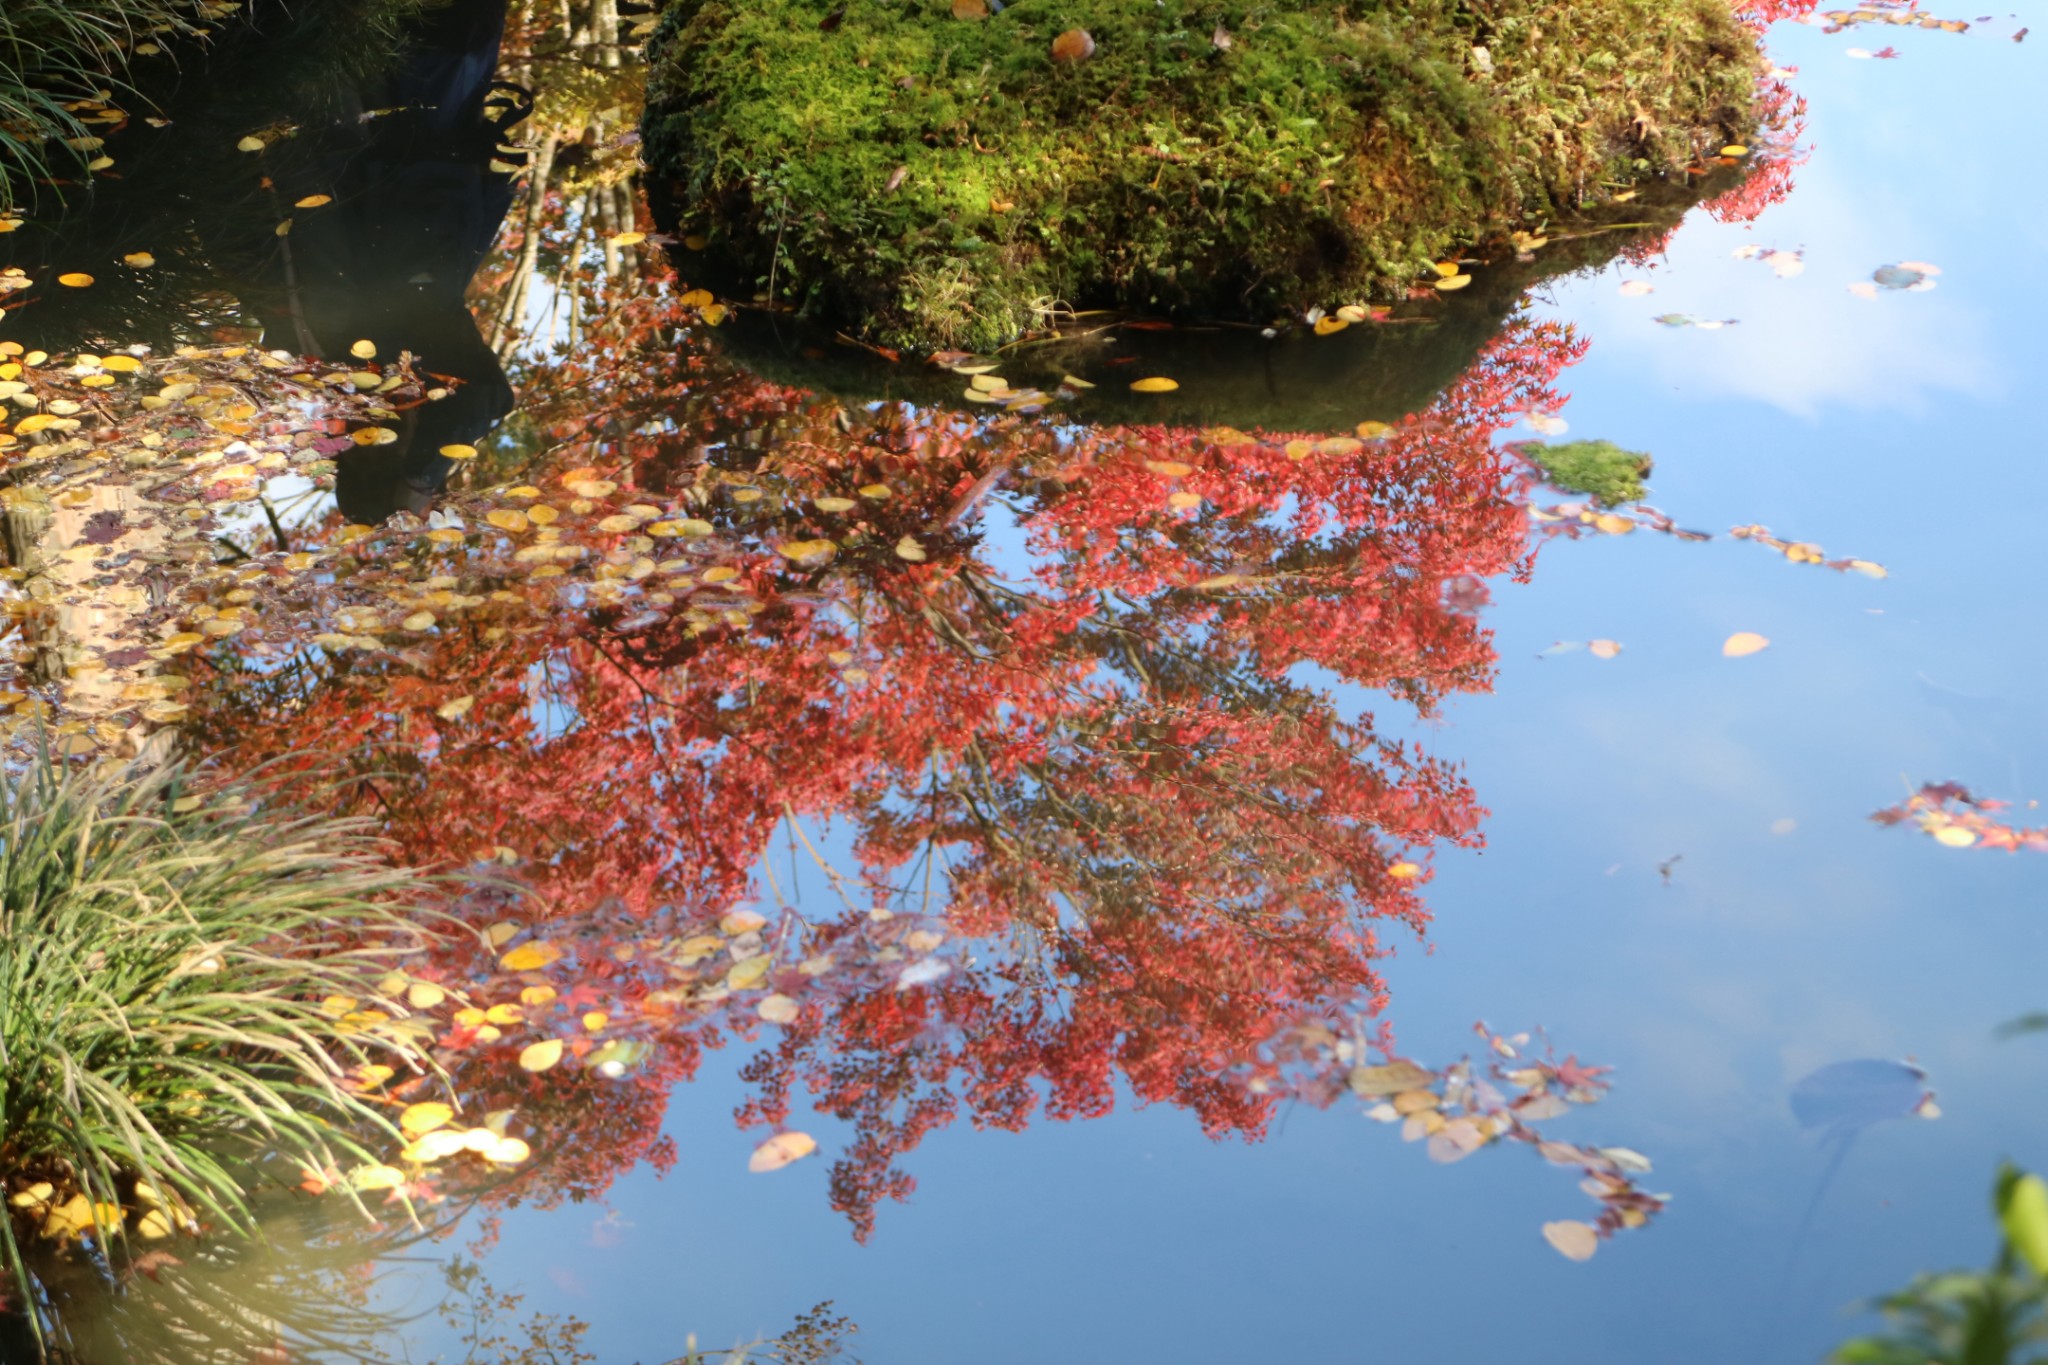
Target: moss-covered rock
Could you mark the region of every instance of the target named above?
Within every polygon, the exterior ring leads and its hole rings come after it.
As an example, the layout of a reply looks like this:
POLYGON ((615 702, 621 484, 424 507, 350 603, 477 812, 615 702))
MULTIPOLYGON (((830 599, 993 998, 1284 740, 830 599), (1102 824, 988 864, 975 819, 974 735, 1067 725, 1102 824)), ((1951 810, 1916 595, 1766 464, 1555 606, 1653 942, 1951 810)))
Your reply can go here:
POLYGON ((1077 308, 1256 319, 1400 293, 1433 261, 1507 228, 1563 217, 1623 186, 1695 167, 1749 132, 1756 45, 1722 0, 1030 0, 1017 0, 983 20, 956 19, 951 0, 671 0, 653 41, 644 144, 657 203, 691 244, 694 272, 774 297, 893 345, 989 347, 1077 308), (1096 45, 1085 61, 1055 62, 1053 39, 1077 27, 1096 45))
POLYGON ((1626 450, 1606 440, 1586 440, 1526 447, 1526 453, 1549 483, 1564 490, 1586 494, 1602 505, 1613 505, 1641 500, 1646 492, 1645 481, 1653 468, 1653 459, 1648 454, 1626 450))

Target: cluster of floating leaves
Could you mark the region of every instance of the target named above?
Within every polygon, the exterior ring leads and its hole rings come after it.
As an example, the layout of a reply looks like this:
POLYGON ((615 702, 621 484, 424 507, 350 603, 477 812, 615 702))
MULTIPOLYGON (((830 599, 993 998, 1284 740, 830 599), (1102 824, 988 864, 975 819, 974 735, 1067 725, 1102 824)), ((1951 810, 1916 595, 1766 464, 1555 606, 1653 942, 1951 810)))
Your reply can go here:
POLYGON ((224 533, 237 522, 260 526, 266 491, 284 476, 331 484, 335 453, 393 440, 401 411, 448 392, 424 387, 404 367, 342 366, 240 347, 183 348, 165 357, 144 350, 58 357, 0 342, 0 397, 13 421, 0 437, 11 468, 0 502, 9 517, 11 566, 0 572, 11 652, 0 660, 0 736, 47 727, 63 752, 136 751, 153 727, 176 722, 185 710, 172 660, 198 646, 261 629, 257 590, 273 577, 313 570, 317 555, 252 555, 225 546, 224 533))
MULTIPOLYGON (((1366 1117, 1400 1127, 1405 1142, 1422 1142, 1432 1162, 1455 1163, 1488 1146, 1514 1141, 1533 1148, 1549 1163, 1580 1171, 1582 1189, 1603 1206, 1595 1221, 1561 1220, 1544 1224, 1543 1235, 1557 1251, 1575 1261, 1592 1257, 1600 1240, 1644 1225, 1665 1207, 1670 1197, 1642 1190, 1635 1178, 1652 1170, 1650 1160, 1626 1147, 1596 1147, 1551 1139, 1537 1126, 1602 1099, 1608 1087, 1605 1068, 1581 1064, 1576 1057, 1524 1056, 1529 1034, 1502 1037, 1480 1023, 1474 1027, 1493 1055, 1483 1070, 1468 1058, 1435 1070, 1395 1056, 1381 1063, 1353 1065, 1344 1075, 1344 1085, 1367 1103, 1366 1117)), ((1348 1042, 1333 1046, 1340 1057, 1348 1042)))
POLYGON ((1997 815, 2010 803, 1976 796, 1959 783, 1926 783, 1905 801, 1872 814, 1871 819, 1884 826, 1912 825, 1946 847, 2048 851, 2048 826, 2028 828, 2008 824, 1997 815))

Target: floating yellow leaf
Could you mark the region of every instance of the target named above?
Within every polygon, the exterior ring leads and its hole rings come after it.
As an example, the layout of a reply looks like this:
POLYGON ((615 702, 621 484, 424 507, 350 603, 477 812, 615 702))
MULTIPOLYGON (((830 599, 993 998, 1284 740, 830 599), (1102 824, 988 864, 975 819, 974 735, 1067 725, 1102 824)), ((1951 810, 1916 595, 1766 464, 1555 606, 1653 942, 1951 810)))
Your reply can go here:
POLYGON ((638 231, 628 231, 616 234, 608 239, 608 245, 615 247, 630 246, 640 244, 646 240, 646 235, 638 231))
POLYGON ((422 981, 412 983, 407 992, 408 1003, 416 1009, 431 1009, 443 1003, 447 997, 446 989, 436 984, 422 981))
POLYGON ((1400 861, 1388 867, 1388 875, 1396 879, 1403 880, 1413 879, 1420 876, 1423 870, 1420 865, 1410 861, 1400 861))
POLYGON ((1951 847, 1968 847, 1978 842, 1978 836, 1970 830, 1959 825, 1945 825, 1933 830, 1933 836, 1938 842, 1951 847))
POLYGON ((557 991, 551 986, 543 984, 523 988, 520 993, 520 1002, 530 1008, 537 1008, 551 1002, 557 998, 557 991))
POLYGON ((1728 637, 1722 647, 1722 654, 1727 657, 1742 657, 1756 653, 1768 647, 1770 641, 1763 635, 1753 632, 1744 631, 1735 633, 1728 637))
POLYGON ((489 511, 485 516, 486 523, 509 532, 522 532, 528 529, 531 523, 527 513, 514 509, 499 508, 489 511))
POLYGON ((913 536, 907 534, 901 537, 894 548, 894 552, 899 558, 911 562, 924 562, 927 557, 925 550, 913 536))
POLYGON ((466 694, 449 701, 436 708, 436 715, 443 720, 454 721, 464 716, 473 708, 475 700, 474 695, 466 694))
POLYGON ((126 355, 113 355, 104 358, 101 363, 105 370, 123 373, 132 373, 142 370, 142 363, 137 357, 126 355))
POLYGON ((1327 455, 1344 455, 1353 454, 1363 449, 1363 442, 1355 437, 1327 437, 1318 442, 1316 448, 1319 453, 1327 455))
POLYGON ((739 570, 733 567, 721 565, 707 569, 700 577, 700 581, 709 584, 717 584, 731 581, 739 577, 739 570))
POLYGON ((1589 1224, 1574 1220, 1561 1220, 1544 1224, 1542 1230, 1544 1238, 1561 1254, 1574 1261, 1585 1261, 1594 1255, 1598 1247, 1599 1236, 1597 1230, 1589 1224))
POLYGON ((714 303, 714 297, 709 291, 701 289, 693 289, 683 294, 678 301, 681 306, 691 308, 701 308, 714 303))
POLYGON ((550 1069, 560 1061, 564 1051, 564 1045, 561 1039, 549 1039, 528 1045, 519 1055, 518 1065, 528 1072, 541 1072, 550 1069))
POLYGON ((1594 526, 1603 533, 1616 535, 1629 534, 1636 528, 1636 523, 1630 518, 1614 513, 1601 513, 1593 519, 1594 526))
POLYGON ((349 351, 351 355, 358 359, 367 360, 373 359, 377 354, 377 348, 373 342, 367 339, 360 339, 351 344, 349 351))
POLYGON ((1740 144, 1729 144, 1720 149, 1720 155, 1727 157, 1736 158, 1748 155, 1750 149, 1746 145, 1740 144))
POLYGON ((498 960, 498 965, 510 972, 533 972, 562 961, 562 950, 544 939, 529 939, 498 960))
POLYGON ((823 538, 786 542, 778 547, 778 553, 797 563, 821 562, 831 557, 838 550, 835 542, 823 538))
POLYGON ((380 426, 369 426, 350 433, 350 440, 356 445, 366 447, 395 443, 399 437, 393 429, 380 426))
POLYGON ((1468 286, 1472 281, 1472 276, 1465 274, 1455 274, 1436 280, 1433 286, 1440 291, 1447 292, 1459 290, 1468 286))
POLYGON ((1588 643, 1588 650, 1596 657, 1604 659, 1611 659, 1619 655, 1623 647, 1616 641, 1609 639, 1594 639, 1588 643))
POLYGON ((700 316, 706 324, 715 327, 720 326, 729 314, 729 309, 723 304, 713 303, 702 307, 699 311, 700 316))
POLYGON ((485 1160, 498 1165, 515 1165, 526 1161, 531 1155, 530 1145, 517 1137, 504 1137, 481 1153, 485 1160))
POLYGON ((411 1104, 400 1114, 399 1125, 400 1131, 410 1138, 415 1138, 443 1127, 453 1119, 454 1111, 451 1105, 437 1100, 411 1104))
POLYGON ((840 513, 851 510, 857 506, 856 500, 835 496, 814 498, 813 505, 817 510, 828 513, 840 513))
POLYGON ((777 1170, 813 1153, 817 1147, 815 1139, 800 1131, 786 1131, 772 1136, 757 1147, 749 1159, 748 1167, 751 1172, 760 1173, 777 1170))
POLYGON ((1204 500, 1201 495, 1193 492, 1180 491, 1170 494, 1167 501, 1170 508, 1177 510, 1188 510, 1200 507, 1204 500))
POLYGON ((757 1008, 757 1014, 766 1021, 779 1024, 789 1024, 796 1020, 800 1012, 798 1004, 793 998, 779 993, 766 997, 757 1008))
POLYGON ((1439 278, 1453 278, 1459 276, 1462 272, 1460 264, 1455 261, 1444 261, 1434 263, 1432 267, 1439 278))
POLYGON ((892 497, 892 491, 887 485, 877 483, 860 486, 856 491, 862 497, 874 500, 886 499, 892 497))
POLYGON ((514 1025, 525 1021, 524 1008, 519 1004, 507 1002, 491 1006, 485 1012, 486 1023, 502 1026, 514 1025))
POLYGON ((1129 386, 1132 391, 1143 393, 1161 393, 1174 391, 1179 388, 1177 381, 1167 377, 1151 376, 1133 381, 1129 386))
POLYGON ((245 136, 236 143, 237 150, 247 153, 259 152, 267 145, 263 139, 253 136, 245 136))
POLYGON ((732 989, 746 989, 758 984, 767 976, 771 964, 769 958, 765 955, 750 958, 734 965, 727 974, 726 983, 732 989))
POLYGON ((1149 471, 1166 477, 1175 478, 1186 476, 1192 472, 1192 466, 1179 461, 1161 460, 1147 460, 1144 465, 1149 471))
POLYGON ((700 234, 689 234, 683 238, 683 246, 692 251, 703 251, 708 244, 708 238, 700 234))
POLYGON ((404 629, 415 632, 422 632, 432 628, 436 623, 436 618, 432 612, 421 611, 407 616, 401 624, 404 629))
POLYGON ((293 219, 285 218, 277 224, 273 230, 275 236, 282 237, 289 235, 293 225, 293 219))
POLYGON ((61 285, 68 287, 79 288, 91 286, 94 282, 94 276, 81 272, 67 272, 57 276, 57 282, 61 285))
POLYGON ((1350 320, 1339 316, 1329 315, 1318 319, 1314 325, 1314 331, 1317 336, 1326 336, 1345 330, 1350 324, 1350 320))
POLYGON ((312 194, 295 201, 294 208, 309 209, 322 207, 332 202, 332 196, 325 194, 312 194))
POLYGON ((146 251, 139 251, 125 254, 122 258, 124 264, 137 268, 147 268, 156 265, 156 260, 152 254, 146 251))
POLYGON ((1884 566, 1875 562, 1861 559, 1852 559, 1847 562, 1846 568, 1872 578, 1881 579, 1888 577, 1888 572, 1884 566))

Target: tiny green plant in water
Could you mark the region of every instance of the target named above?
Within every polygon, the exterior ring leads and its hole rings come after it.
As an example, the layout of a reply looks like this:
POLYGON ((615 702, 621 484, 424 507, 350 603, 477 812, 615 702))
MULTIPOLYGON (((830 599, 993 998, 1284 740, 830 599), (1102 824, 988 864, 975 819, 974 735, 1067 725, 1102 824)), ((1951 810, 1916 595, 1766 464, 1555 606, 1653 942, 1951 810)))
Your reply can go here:
POLYGON ((1542 474, 1545 481, 1561 489, 1590 496, 1603 507, 1640 501, 1647 491, 1644 482, 1654 466, 1650 455, 1627 450, 1605 440, 1583 440, 1556 444, 1527 446, 1526 453, 1542 474))
POLYGON ((0 1183, 8 1197, 0 1237, 17 1292, 10 1305, 47 1345, 34 1268, 42 1256, 86 1254, 115 1267, 145 1247, 191 1233, 252 1235, 251 1193, 295 1178, 300 1165, 322 1172, 394 1144, 398 1132, 348 1084, 348 1070, 371 1062, 427 1070, 415 1021, 377 989, 393 956, 415 948, 434 884, 423 875, 390 866, 367 824, 278 810, 251 784, 198 786, 179 765, 65 768, 47 759, 0 783, 0 1183))

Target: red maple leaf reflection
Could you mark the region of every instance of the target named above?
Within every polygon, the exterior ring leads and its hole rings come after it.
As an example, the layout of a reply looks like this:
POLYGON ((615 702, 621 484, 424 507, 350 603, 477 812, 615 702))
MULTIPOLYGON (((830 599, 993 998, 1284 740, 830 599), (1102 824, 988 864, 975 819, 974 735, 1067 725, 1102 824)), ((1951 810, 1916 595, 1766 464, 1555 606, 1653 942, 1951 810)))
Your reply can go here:
POLYGON ((329 526, 333 579, 281 587, 264 629, 292 662, 200 670, 190 695, 198 742, 240 767, 343 767, 336 799, 381 820, 405 859, 440 866, 484 865, 524 886, 518 899, 474 893, 467 913, 525 923, 567 953, 558 968, 506 978, 473 948, 450 944, 420 974, 474 987, 483 1006, 545 983, 562 992, 506 1027, 517 1044, 551 1033, 576 1039, 572 1063, 535 1075, 472 1021, 443 1034, 456 1084, 485 1109, 517 1108, 540 1158, 500 1197, 589 1198, 635 1161, 672 1162, 659 1128, 670 1091, 728 1034, 780 1033, 745 1069, 758 1091, 742 1120, 781 1126, 803 1093, 856 1128, 833 1173, 833 1200, 866 1235, 878 1201, 913 1187, 897 1163, 928 1131, 960 1117, 995 1128, 1106 1112, 1116 1087, 1191 1110, 1209 1133, 1258 1136, 1281 1095, 1342 1093, 1277 1042, 1308 1022, 1369 1016, 1384 1004, 1382 924, 1415 933, 1428 922, 1413 852, 1434 842, 1477 843, 1481 810, 1463 777, 1302 678, 1300 664, 1428 713, 1445 694, 1487 688, 1495 656, 1472 612, 1491 577, 1526 574, 1533 550, 1518 464, 1492 438, 1525 411, 1561 406, 1551 381, 1583 351, 1567 328, 1518 319, 1438 401, 1381 439, 1320 443, 1178 428, 1073 429, 889 405, 853 410, 674 350, 675 303, 659 291, 612 307, 606 343, 522 376, 546 460, 522 473, 524 495, 452 495, 447 505, 479 533, 432 541, 402 527, 354 540, 329 526), (692 955, 689 942, 750 896, 771 840, 821 820, 850 832, 858 864, 838 881, 844 913, 785 918, 692 955), (446 619, 403 650, 309 649, 312 635, 425 602, 446 619), (555 507, 546 542, 486 528, 488 509, 555 507), (527 542, 573 549, 577 590, 531 570, 527 542), (703 523, 680 553, 641 532, 655 512, 703 523), (614 1041, 658 1044, 612 1077, 596 1071, 614 1041), (756 1017, 768 992, 793 1001, 785 1023, 756 1017))

